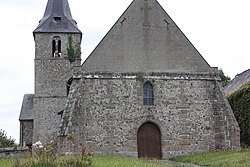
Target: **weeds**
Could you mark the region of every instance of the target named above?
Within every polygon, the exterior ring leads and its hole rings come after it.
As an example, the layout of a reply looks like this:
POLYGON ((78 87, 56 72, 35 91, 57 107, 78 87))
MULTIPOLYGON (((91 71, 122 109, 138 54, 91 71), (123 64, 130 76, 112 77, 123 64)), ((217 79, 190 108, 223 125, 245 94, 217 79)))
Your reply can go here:
POLYGON ((61 158, 62 157, 57 157, 55 151, 54 146, 54 142, 52 141, 45 146, 43 146, 41 142, 37 141, 32 147, 33 147, 34 156, 23 159, 16 159, 15 162, 14 167, 91 167, 92 163, 93 153, 92 149, 83 147, 82 148, 81 156, 76 156, 78 155, 72 156, 68 156, 61 158))
POLYGON ((90 167, 92 166, 93 156, 93 152, 91 148, 88 149, 83 146, 82 149, 81 153, 81 157, 75 156, 68 157, 64 158, 60 164, 61 167, 90 167))

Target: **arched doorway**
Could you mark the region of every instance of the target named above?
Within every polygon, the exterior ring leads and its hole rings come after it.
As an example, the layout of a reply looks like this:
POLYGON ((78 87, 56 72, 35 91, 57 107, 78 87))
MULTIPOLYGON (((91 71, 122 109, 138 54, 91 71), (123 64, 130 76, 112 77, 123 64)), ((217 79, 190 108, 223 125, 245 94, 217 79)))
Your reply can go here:
POLYGON ((138 157, 141 158, 145 157, 150 158, 162 159, 161 140, 161 134, 160 130, 155 124, 148 122, 146 123, 145 123, 139 128, 137 136, 138 153, 138 157))

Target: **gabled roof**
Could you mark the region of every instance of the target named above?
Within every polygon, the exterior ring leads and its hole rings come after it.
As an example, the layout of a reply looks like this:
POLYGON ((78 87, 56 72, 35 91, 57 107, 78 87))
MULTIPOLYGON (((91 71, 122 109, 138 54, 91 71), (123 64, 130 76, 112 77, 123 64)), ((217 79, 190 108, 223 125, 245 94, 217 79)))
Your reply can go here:
POLYGON ((68 0, 48 0, 46 8, 44 15, 42 19, 39 23, 38 27, 33 31, 36 32, 42 32, 69 33, 80 33, 82 32, 78 29, 76 21, 73 19, 71 13, 70 8, 68 2, 68 0))
POLYGON ((201 72, 210 70, 210 66, 186 37, 170 17, 156 0, 134 0, 102 40, 99 44, 82 65, 82 70, 88 72, 175 72, 190 71, 201 72))
POLYGON ((23 98, 23 100, 20 114, 19 119, 21 121, 33 120, 34 119, 33 106, 33 99, 34 95, 32 94, 25 94, 23 98))
POLYGON ((237 74, 233 80, 229 82, 227 86, 224 89, 225 94, 229 94, 235 91, 240 88, 240 87, 244 85, 250 81, 250 69, 249 69, 245 71, 240 74, 237 74))

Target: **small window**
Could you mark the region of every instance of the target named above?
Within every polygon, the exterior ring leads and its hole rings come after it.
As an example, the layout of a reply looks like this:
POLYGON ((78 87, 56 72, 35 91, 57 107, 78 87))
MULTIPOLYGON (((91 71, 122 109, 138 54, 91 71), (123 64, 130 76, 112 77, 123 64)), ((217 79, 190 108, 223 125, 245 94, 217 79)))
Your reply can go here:
POLYGON ((151 83, 149 81, 145 83, 143 87, 143 104, 145 105, 149 105, 147 106, 151 105, 154 105, 153 91, 153 87, 151 83))
POLYGON ((58 36, 54 37, 53 36, 52 45, 52 57, 61 57, 61 41, 60 37, 56 37, 58 36))

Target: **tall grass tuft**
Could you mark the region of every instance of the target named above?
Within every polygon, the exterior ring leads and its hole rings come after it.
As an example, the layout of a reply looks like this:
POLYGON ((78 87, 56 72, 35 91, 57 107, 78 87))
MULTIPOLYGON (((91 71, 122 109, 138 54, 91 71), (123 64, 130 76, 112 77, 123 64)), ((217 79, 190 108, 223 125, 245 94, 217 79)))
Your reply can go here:
POLYGON ((20 159, 16 159, 15 162, 14 167, 92 167, 92 163, 93 153, 92 149, 88 149, 84 147, 82 147, 82 151, 81 156, 71 156, 57 157, 55 152, 54 145, 53 141, 52 141, 45 146, 43 146, 41 142, 37 141, 34 145, 33 143, 34 155, 31 157, 20 159))
POLYGON ((60 165, 60 167, 90 167, 92 166, 93 156, 93 152, 91 148, 85 148, 83 145, 81 153, 81 157, 77 156, 71 156, 65 157, 61 160, 60 165))

